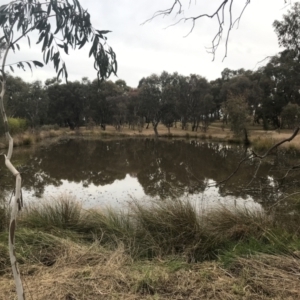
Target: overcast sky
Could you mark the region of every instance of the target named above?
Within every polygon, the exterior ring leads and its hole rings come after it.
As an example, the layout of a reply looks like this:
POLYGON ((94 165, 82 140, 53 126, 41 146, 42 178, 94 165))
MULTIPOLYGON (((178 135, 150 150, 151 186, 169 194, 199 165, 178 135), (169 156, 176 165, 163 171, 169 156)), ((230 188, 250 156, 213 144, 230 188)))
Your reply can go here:
MULTIPOLYGON (((223 43, 219 48, 214 62, 212 62, 212 55, 206 52, 205 47, 210 47, 212 39, 218 28, 215 20, 207 19, 199 20, 193 32, 185 38, 191 27, 191 23, 187 22, 164 29, 178 20, 175 15, 163 18, 157 18, 148 23, 140 25, 146 20, 152 16, 155 11, 167 8, 172 5, 173 0, 116 0, 112 1, 104 0, 81 0, 81 5, 89 10, 94 28, 102 30, 113 30, 108 36, 108 43, 116 52, 119 69, 117 77, 125 80, 129 86, 137 87, 139 80, 154 73, 159 74, 164 70, 171 73, 176 71, 182 75, 199 74, 210 80, 220 77, 221 72, 224 68, 237 69, 242 68, 254 70, 259 62, 268 56, 273 55, 280 51, 272 24, 275 19, 281 20, 283 14, 288 12, 283 0, 252 0, 250 4, 245 11, 238 29, 233 30, 229 41, 228 56, 222 63, 225 49, 223 43)), ((96 78, 96 74, 93 68, 93 60, 88 58, 89 47, 85 47, 79 51, 72 52, 64 57, 68 70, 70 81, 79 80, 83 77, 87 77, 92 80, 96 78)), ((186 8, 184 16, 193 16, 200 12, 212 13, 222 0, 192 0, 190 9, 186 8)), ((26 43, 21 45, 21 51, 10 56, 10 62, 26 59, 42 60, 41 49, 40 45, 34 45, 33 40, 31 49, 26 43)), ((44 81, 55 76, 55 72, 51 64, 41 69, 35 69, 33 73, 18 70, 15 74, 30 82, 38 79, 44 81)), ((247 0, 235 0, 233 10, 236 17, 247 0)), ((112 81, 118 79, 112 75, 112 81)), ((182 0, 188 4, 188 0, 182 0)))

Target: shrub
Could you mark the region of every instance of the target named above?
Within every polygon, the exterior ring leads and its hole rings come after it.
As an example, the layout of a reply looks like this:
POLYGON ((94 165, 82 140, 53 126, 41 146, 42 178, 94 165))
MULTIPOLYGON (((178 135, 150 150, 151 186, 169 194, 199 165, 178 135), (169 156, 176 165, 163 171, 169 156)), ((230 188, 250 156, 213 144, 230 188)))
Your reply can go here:
POLYGON ((18 118, 8 118, 9 129, 11 134, 23 133, 23 132, 27 130, 28 126, 27 121, 26 119, 18 118))

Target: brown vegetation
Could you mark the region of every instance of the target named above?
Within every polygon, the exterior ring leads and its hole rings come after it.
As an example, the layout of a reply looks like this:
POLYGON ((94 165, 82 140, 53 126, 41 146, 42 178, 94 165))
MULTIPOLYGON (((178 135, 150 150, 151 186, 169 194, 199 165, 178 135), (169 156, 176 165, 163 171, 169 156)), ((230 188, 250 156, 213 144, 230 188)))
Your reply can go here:
MULTIPOLYGON (((175 200, 166 200, 144 206, 135 203, 125 212, 103 209, 84 210, 75 199, 65 196, 26 207, 20 219, 16 239, 16 252, 22 275, 27 299, 197 299, 300 299, 300 292, 298 288, 300 269, 298 218, 288 220, 266 214, 261 211, 252 211, 240 208, 219 207, 202 214, 190 202, 175 200), (283 222, 288 222, 290 226, 283 226, 283 222)), ((16 299, 8 255, 6 229, 4 225, 0 231, 0 300, 16 299)))
MULTIPOLYGON (((14 145, 17 146, 35 144, 45 139, 57 137, 72 136, 89 136, 102 138, 121 137, 154 137, 154 132, 152 128, 146 129, 145 128, 141 131, 132 129, 126 126, 121 128, 120 130, 116 130, 114 126, 107 126, 105 131, 97 127, 89 129, 83 127, 75 130, 71 130, 67 128, 54 129, 29 131, 22 134, 16 134, 14 137, 14 145)), ((196 132, 189 130, 182 130, 179 123, 176 127, 172 127, 170 133, 168 132, 168 128, 161 124, 158 125, 158 132, 160 137, 189 138, 221 142, 238 143, 243 143, 243 139, 235 136, 228 126, 223 127, 222 122, 215 122, 204 132, 200 130, 196 132)), ((249 128, 249 138, 255 150, 259 150, 264 151, 274 144, 291 136, 293 130, 280 130, 266 131, 262 130, 260 126, 253 126, 249 128)), ((294 140, 289 143, 283 145, 283 147, 290 149, 300 149, 300 137, 296 136, 294 140)), ((0 142, 0 148, 6 148, 5 140, 3 138, 0 142)))
MULTIPOLYGON (((89 246, 77 244, 68 240, 58 240, 61 250, 54 253, 56 261, 53 265, 47 265, 48 259, 22 265, 22 275, 25 285, 25 290, 28 299, 96 299, 212 299, 300 299, 299 283, 300 263, 298 259, 286 256, 260 255, 254 255, 246 258, 242 257, 237 258, 230 268, 225 269, 221 262, 209 261, 198 263, 188 264, 176 257, 171 257, 149 261, 134 261, 125 251, 121 243, 115 251, 108 251, 96 244, 89 246)), ((9 270, 1 277, 0 286, 0 299, 6 300, 15 299, 14 284, 9 270)))

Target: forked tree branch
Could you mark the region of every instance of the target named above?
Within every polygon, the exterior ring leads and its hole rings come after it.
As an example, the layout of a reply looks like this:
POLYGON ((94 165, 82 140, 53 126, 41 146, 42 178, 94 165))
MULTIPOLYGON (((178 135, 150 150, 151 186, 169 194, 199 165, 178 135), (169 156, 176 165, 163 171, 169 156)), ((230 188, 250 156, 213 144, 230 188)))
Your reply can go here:
MULTIPOLYGON (((216 19, 218 23, 218 28, 217 32, 213 38, 211 47, 206 48, 208 52, 212 54, 214 60, 218 49, 223 38, 225 22, 229 21, 228 27, 225 38, 225 52, 223 60, 227 57, 228 51, 228 45, 229 39, 231 32, 235 25, 239 26, 240 21, 247 7, 250 3, 250 0, 246 0, 246 2, 237 18, 234 18, 233 13, 233 6, 234 0, 222 0, 216 10, 211 14, 205 13, 190 17, 183 17, 168 27, 177 25, 181 22, 192 22, 191 27, 189 31, 185 37, 192 33, 195 27, 197 20, 205 18, 216 19)), ((152 17, 148 19, 141 24, 144 24, 158 17, 166 17, 175 12, 176 16, 184 13, 183 6, 180 0, 175 0, 170 8, 164 10, 160 10, 154 13, 152 17)), ((191 6, 191 0, 188 5, 191 6)))
MULTIPOLYGON (((299 126, 294 130, 293 134, 289 137, 275 144, 266 151, 263 155, 259 155, 253 151, 251 151, 251 153, 247 155, 240 161, 235 169, 228 177, 221 181, 216 184, 218 186, 227 182, 238 172, 242 164, 250 160, 255 159, 259 160, 258 166, 257 166, 255 171, 250 181, 247 185, 247 187, 251 184, 256 177, 261 165, 262 160, 269 156, 273 150, 278 148, 281 145, 287 142, 291 141, 296 137, 300 130, 299 126)), ((290 168, 282 179, 286 178, 289 172, 300 168, 300 165, 297 165, 290 168)))

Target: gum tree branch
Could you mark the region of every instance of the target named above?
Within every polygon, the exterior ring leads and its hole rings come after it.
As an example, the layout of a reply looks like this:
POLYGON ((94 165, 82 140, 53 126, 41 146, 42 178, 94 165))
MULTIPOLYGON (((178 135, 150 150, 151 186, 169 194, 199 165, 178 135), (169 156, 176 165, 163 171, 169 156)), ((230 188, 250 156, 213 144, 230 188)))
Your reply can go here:
MULTIPOLYGON (((233 13, 233 8, 234 0, 222 0, 219 5, 216 9, 212 14, 204 13, 195 16, 189 17, 183 17, 168 27, 177 25, 181 22, 191 22, 191 28, 188 33, 185 37, 192 33, 196 25, 196 22, 200 19, 208 18, 217 20, 218 24, 218 29, 212 40, 212 46, 205 49, 213 55, 213 60, 215 60, 216 53, 224 36, 224 29, 225 21, 229 18, 229 23, 225 38, 225 52, 223 60, 227 57, 228 52, 228 48, 229 38, 232 30, 235 25, 239 26, 240 21, 247 7, 250 3, 250 0, 246 0, 246 2, 237 18, 234 18, 233 13)), ((165 17, 175 13, 176 15, 180 15, 184 13, 183 6, 182 2, 178 0, 174 0, 174 1, 170 8, 164 10, 160 10, 154 13, 153 16, 148 19, 144 22, 142 24, 149 22, 158 17, 165 17)), ((191 0, 188 5, 191 6, 191 0)))
MULTIPOLYGON (((256 168, 253 176, 249 183, 248 182, 247 187, 251 184, 256 177, 261 165, 262 160, 269 156, 273 150, 277 148, 281 145, 288 142, 292 141, 297 135, 299 133, 300 127, 297 127, 291 136, 275 144, 266 151, 264 155, 259 155, 253 151, 249 154, 247 155, 241 160, 240 161, 235 169, 228 177, 221 181, 216 184, 218 186, 222 184, 226 183, 235 175, 236 175, 240 168, 243 163, 250 160, 255 159, 259 160, 258 166, 256 168)), ((297 165, 290 168, 282 179, 286 178, 289 172, 300 168, 300 165, 297 165)))
POLYGON ((1 88, 0 101, 0 107, 1 113, 4 123, 5 134, 7 141, 8 139, 9 146, 7 155, 4 155, 5 161, 5 165, 16 178, 15 190, 14 199, 12 205, 9 227, 9 253, 13 274, 14 280, 16 285, 16 289, 17 295, 19 300, 25 299, 23 287, 15 253, 15 238, 16 222, 18 213, 21 209, 22 205, 21 192, 21 176, 20 174, 10 161, 13 153, 13 139, 10 134, 9 131, 8 121, 4 105, 4 97, 6 90, 6 82, 5 65, 6 61, 10 48, 11 33, 14 25, 13 23, 9 32, 8 41, 4 55, 1 68, 2 76, 1 88))
MULTIPOLYGON (((41 3, 37 1, 25 0, 16 0, 0 6, 0 43, 5 45, 4 53, 0 71, 1 75, 0 108, 2 118, 4 122, 5 135, 8 142, 8 152, 5 156, 5 165, 15 178, 16 182, 14 194, 14 198, 12 202, 11 217, 9 227, 9 252, 18 300, 24 300, 25 298, 23 287, 15 253, 15 233, 17 216, 23 205, 23 201, 21 191, 21 175, 11 162, 13 151, 13 139, 9 132, 9 128, 8 119, 5 111, 4 98, 6 91, 6 82, 7 80, 5 72, 7 57, 10 50, 21 50, 17 42, 27 36, 30 47, 30 40, 28 34, 35 30, 39 35, 36 44, 40 44, 45 64, 52 60, 58 78, 61 76, 67 79, 68 75, 66 66, 61 58, 61 54, 58 47, 68 55, 69 48, 76 49, 81 49, 85 44, 90 43, 92 44, 89 52, 89 56, 94 58, 94 67, 97 72, 98 81, 108 78, 112 73, 116 75, 117 69, 116 55, 112 48, 107 45, 107 34, 110 30, 96 30, 92 25, 90 21, 90 14, 81 5, 78 0, 64 0, 62 1, 50 0, 41 3), (56 25, 51 24, 49 19, 55 17, 56 21, 56 25), (61 37, 58 44, 56 40, 56 33, 61 37), (14 40, 14 36, 18 33, 18 37, 14 40), (53 32, 50 27, 54 27, 53 32)), ((24 70, 27 65, 32 71, 32 64, 36 67, 44 67, 41 62, 34 60, 20 61, 16 65, 24 70)), ((8 64, 13 72, 12 64, 8 64)))

